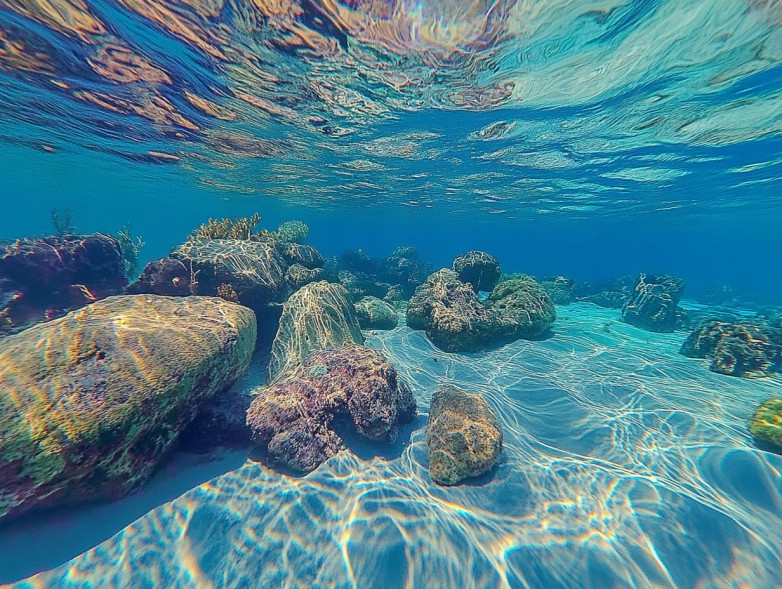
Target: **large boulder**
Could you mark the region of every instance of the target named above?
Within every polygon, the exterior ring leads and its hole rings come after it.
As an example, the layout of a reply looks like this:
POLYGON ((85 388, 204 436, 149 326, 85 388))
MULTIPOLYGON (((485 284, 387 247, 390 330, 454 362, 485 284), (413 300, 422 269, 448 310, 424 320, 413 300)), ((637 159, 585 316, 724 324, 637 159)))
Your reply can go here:
POLYGON ((36 239, 22 239, 0 245, 0 335, 18 332, 32 325, 59 317, 72 310, 106 297, 122 292, 126 284, 124 261, 122 251, 116 237, 100 234, 88 235, 69 235, 36 239))
POLYGON ((455 485, 466 478, 478 476, 490 470, 501 454, 503 438, 502 428, 491 407, 480 396, 467 393, 453 385, 443 385, 432 395, 428 426, 428 443, 430 475, 436 483, 444 485, 455 485))
POLYGON ((459 280, 470 284, 476 292, 481 291, 491 291, 499 281, 501 274, 499 263, 496 258, 485 252, 476 250, 468 252, 457 257, 453 263, 453 270, 457 273, 459 280))
POLYGON ((284 305, 277 333, 272 344, 270 361, 268 369, 268 377, 271 382, 286 371, 296 367, 306 356, 315 351, 327 348, 335 348, 354 343, 363 343, 363 338, 353 305, 346 290, 340 285, 320 281, 306 285, 291 295, 284 305))
POLYGON ((351 345, 340 348, 316 351, 280 380, 258 390, 247 413, 247 423, 251 430, 254 440, 266 450, 273 461, 300 472, 309 472, 344 448, 342 440, 331 427, 336 420, 348 421, 361 436, 373 441, 384 442, 394 441, 398 434, 398 424, 412 420, 416 412, 416 403, 410 390, 399 378, 396 371, 379 351, 359 345, 351 345))
POLYGON ((238 239, 198 239, 179 246, 170 253, 170 257, 181 260, 187 268, 192 269, 194 280, 191 284, 194 294, 216 296, 221 285, 228 285, 236 294, 240 303, 260 313, 271 303, 284 301, 289 293, 285 275, 288 265, 273 241, 253 241, 238 239))
POLYGON ((526 276, 501 282, 492 291, 487 299, 486 303, 495 313, 499 327, 495 329, 497 335, 507 339, 530 338, 538 337, 552 325, 556 318, 556 309, 545 289, 533 277, 526 276))
POLYGON ((710 370, 723 374, 742 377, 763 377, 778 369, 782 352, 782 330, 761 322, 728 322, 717 320, 711 320, 704 323, 690 334, 681 346, 680 353, 688 357, 699 358, 712 358, 710 370))
POLYGON ((277 249, 289 264, 299 264, 309 269, 320 268, 324 266, 325 261, 322 255, 317 249, 312 246, 293 242, 283 243, 281 242, 277 244, 277 249))
POLYGON ((398 320, 398 316, 396 310, 388 303, 375 297, 364 297, 355 304, 356 313, 359 324, 362 329, 369 329, 386 330, 393 329, 397 326, 398 320))
POLYGON ((291 291, 294 292, 309 283, 323 280, 324 274, 323 269, 318 267, 314 268, 308 268, 303 265, 298 263, 294 263, 287 269, 285 277, 286 282, 291 291))
POLYGON ((35 326, 0 343, 0 516, 15 516, 32 509, 122 496, 143 484, 205 400, 232 383, 247 368, 256 340, 256 323, 252 310, 216 298, 194 297, 180 298, 145 295, 123 295, 102 300, 51 322, 35 326))
POLYGON ((497 322, 494 314, 481 303, 472 287, 460 281, 456 272, 446 269, 441 269, 430 276, 415 292, 409 303, 407 311, 407 325, 414 329, 423 329, 431 341, 442 350, 449 352, 471 352, 485 348, 496 334, 497 322))
POLYGON ((126 294, 155 294, 165 296, 188 296, 193 294, 192 276, 193 271, 180 260, 169 257, 149 261, 136 282, 128 286, 126 294))
POLYGON ((622 320, 629 324, 654 332, 671 332, 676 329, 678 304, 684 289, 684 280, 667 274, 657 275, 640 274, 639 278, 631 297, 622 309, 622 320))

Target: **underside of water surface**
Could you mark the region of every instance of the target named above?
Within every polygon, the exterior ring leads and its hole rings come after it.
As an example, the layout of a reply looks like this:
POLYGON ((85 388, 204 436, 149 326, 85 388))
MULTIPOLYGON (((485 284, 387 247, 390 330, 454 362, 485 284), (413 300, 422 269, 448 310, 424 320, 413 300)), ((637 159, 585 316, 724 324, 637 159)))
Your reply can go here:
POLYGON ((504 587, 774 587, 782 585, 782 6, 774 0, 418 0, 0 0, 0 584, 19 587, 504 587))

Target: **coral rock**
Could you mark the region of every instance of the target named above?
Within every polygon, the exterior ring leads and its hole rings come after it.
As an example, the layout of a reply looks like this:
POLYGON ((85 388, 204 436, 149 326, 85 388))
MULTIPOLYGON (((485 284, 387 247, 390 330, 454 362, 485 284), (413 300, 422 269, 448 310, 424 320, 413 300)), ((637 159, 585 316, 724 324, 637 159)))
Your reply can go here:
POLYGON ((153 294, 167 296, 188 296, 192 294, 191 277, 191 270, 182 261, 168 257, 151 261, 145 267, 137 281, 127 287, 127 294, 153 294))
POLYGON ((575 300, 574 289, 575 285, 574 281, 563 276, 558 276, 548 280, 541 281, 540 285, 547 293, 552 302, 556 305, 568 305, 575 300))
POLYGON ((769 443, 782 448, 782 399, 777 398, 773 398, 764 402, 757 410, 750 424, 750 433, 758 440, 769 443))
POLYGON ((505 281, 497 285, 492 291, 487 299, 487 303, 496 314, 500 327, 495 330, 510 339, 538 337, 552 325, 556 318, 556 309, 546 291, 533 277, 527 277, 505 281))
POLYGON ((399 379, 396 371, 380 352, 360 345, 351 345, 340 348, 323 350, 313 353, 283 378, 258 390, 247 414, 247 422, 255 441, 265 447, 273 460, 301 472, 308 472, 344 448, 342 441, 332 428, 333 422, 338 419, 348 420, 360 435, 372 441, 393 442, 398 434, 398 424, 412 420, 417 410, 414 398, 409 388, 399 379))
POLYGON ((277 333, 272 344, 270 364, 268 370, 269 381, 272 381, 287 370, 295 367, 311 352, 327 348, 333 348, 355 343, 363 343, 363 338, 353 304, 349 299, 347 291, 340 285, 320 281, 308 284, 297 291, 285 302, 277 333))
POLYGON ((29 329, 0 341, 0 472, 0 515, 17 515, 32 509, 121 496, 143 484, 197 411, 201 402, 229 385, 246 369, 255 345, 256 329, 255 316, 249 309, 214 298, 194 297, 180 298, 145 295, 127 295, 107 298, 53 321, 29 329))
POLYGON ((233 239, 202 239, 185 243, 172 251, 170 256, 183 262, 187 268, 192 268, 196 285, 195 293, 201 295, 216 296, 220 284, 230 284, 237 294, 241 304, 249 307, 260 313, 271 302, 283 302, 289 292, 285 278, 285 274, 288 264, 271 241, 263 242, 233 239))
POLYGON ((293 264, 299 264, 309 269, 320 268, 324 266, 325 261, 321 253, 315 247, 308 245, 304 245, 293 242, 289 243, 277 243, 278 250, 288 263, 293 264))
POLYGON ((503 438, 502 428, 491 407, 478 395, 469 394, 454 386, 444 384, 432 395, 428 426, 428 434, 429 466, 432 479, 437 483, 444 485, 454 485, 466 478, 480 475, 491 469, 501 455, 503 438))
POLYGON ((294 263, 287 269, 285 279, 291 291, 295 291, 309 283, 323 280, 324 273, 322 268, 308 268, 298 263, 294 263))
POLYGON ((684 283, 682 279, 668 275, 653 275, 641 274, 630 299, 624 306, 622 312, 622 320, 637 327, 656 332, 671 332, 676 328, 677 318, 677 305, 684 289, 684 283))
POLYGON ((457 257, 453 263, 453 270, 458 274, 459 280, 470 284, 476 292, 481 291, 491 291, 495 286, 499 280, 501 275, 499 263, 495 258, 486 252, 478 251, 471 251, 457 257))
POLYGON ((0 246, 0 333, 15 333, 32 325, 61 316, 67 312, 108 296, 122 292, 126 284, 124 262, 119 242, 113 237, 101 234, 83 236, 69 235, 30 240, 23 239, 0 246))
POLYGON ((775 328, 763 323, 735 323, 712 320, 705 323, 691 333, 684 342, 680 350, 683 355, 695 358, 712 358, 710 371, 733 376, 748 377, 762 377, 777 369, 782 351, 782 330, 775 328))
POLYGON ((366 329, 375 329, 384 330, 393 329, 397 326, 398 318, 396 310, 389 304, 375 297, 364 297, 355 304, 356 314, 361 328, 366 329))

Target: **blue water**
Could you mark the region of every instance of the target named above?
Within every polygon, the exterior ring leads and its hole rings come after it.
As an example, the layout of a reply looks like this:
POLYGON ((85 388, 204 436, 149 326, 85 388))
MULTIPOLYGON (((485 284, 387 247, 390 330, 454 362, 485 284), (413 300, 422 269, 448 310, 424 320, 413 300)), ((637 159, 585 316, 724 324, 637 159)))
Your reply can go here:
MULTIPOLYGON (((674 274, 686 280, 685 302, 697 306, 717 286, 733 293, 723 303, 748 314, 782 302, 782 7, 777 1, 665 0, 304 1, 0 0, 0 240, 49 235, 51 208, 69 208, 80 233, 115 232, 125 224, 144 239, 141 263, 164 256, 207 218, 260 215, 266 228, 294 218, 309 224, 309 241, 328 257, 359 246, 378 258, 409 244, 438 269, 466 250, 482 249, 496 256, 504 271, 591 281, 641 272, 674 274)), ((758 403, 782 392, 780 375, 751 380, 715 375, 704 364, 677 354, 686 333, 652 334, 619 322, 620 312, 580 303, 559 310, 552 337, 540 342, 517 342, 483 355, 444 354, 406 326, 370 338, 412 384, 422 415, 391 457, 341 455, 304 478, 289 478, 252 462, 174 499, 150 483, 143 517, 133 524, 120 518, 62 549, 46 516, 0 530, 0 583, 56 567, 27 586, 239 586, 438 587, 779 586, 781 457, 755 446, 746 426, 758 403), (504 456, 494 474, 457 489, 438 488, 427 478, 425 419, 432 390, 446 380, 485 395, 505 426, 504 456), (29 549, 30 534, 54 556, 38 557, 29 549)), ((86 526, 95 518, 88 510, 72 516, 86 526)), ((203 482, 193 471, 176 480, 203 482)))

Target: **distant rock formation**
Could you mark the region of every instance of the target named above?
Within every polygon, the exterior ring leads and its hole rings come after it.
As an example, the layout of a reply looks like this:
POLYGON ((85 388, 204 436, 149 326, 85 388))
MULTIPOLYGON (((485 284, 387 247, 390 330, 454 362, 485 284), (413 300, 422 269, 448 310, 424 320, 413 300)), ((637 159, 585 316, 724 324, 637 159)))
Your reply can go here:
POLYGON ((501 425, 490 406, 479 395, 469 394, 453 385, 442 385, 434 393, 431 400, 428 427, 429 474, 436 483, 444 485, 455 485, 467 478, 477 476, 490 470, 499 458, 502 450, 503 436, 501 425))
POLYGON ((631 297, 624 305, 622 311, 622 320, 629 324, 654 332, 673 332, 677 326, 677 314, 678 304, 684 289, 684 280, 667 274, 655 275, 649 275, 641 273, 639 277, 631 297))
POLYGON ((763 321, 727 322, 716 320, 711 320, 706 322, 692 332, 687 338, 680 349, 680 353, 688 357, 697 358, 711 358, 710 370, 717 373, 748 378, 768 376, 772 372, 779 369, 782 346, 782 329, 772 327, 763 321))
POLYGON ((202 402, 231 384, 246 369, 256 343, 256 322, 252 310, 215 298, 197 297, 179 298, 144 295, 125 295, 108 298, 0 341, 0 465, 0 517, 18 515, 29 510, 96 499, 114 499, 136 489, 146 481, 161 458, 171 449, 180 432, 195 416, 202 402))

